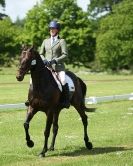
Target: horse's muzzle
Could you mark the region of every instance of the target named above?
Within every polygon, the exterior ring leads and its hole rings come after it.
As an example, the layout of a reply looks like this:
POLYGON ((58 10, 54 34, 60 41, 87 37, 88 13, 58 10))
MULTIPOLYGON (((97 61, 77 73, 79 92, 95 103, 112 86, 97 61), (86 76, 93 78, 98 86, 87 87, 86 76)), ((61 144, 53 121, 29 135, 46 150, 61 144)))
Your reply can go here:
POLYGON ((25 77, 19 74, 17 74, 16 77, 17 81, 22 81, 24 78, 25 77))

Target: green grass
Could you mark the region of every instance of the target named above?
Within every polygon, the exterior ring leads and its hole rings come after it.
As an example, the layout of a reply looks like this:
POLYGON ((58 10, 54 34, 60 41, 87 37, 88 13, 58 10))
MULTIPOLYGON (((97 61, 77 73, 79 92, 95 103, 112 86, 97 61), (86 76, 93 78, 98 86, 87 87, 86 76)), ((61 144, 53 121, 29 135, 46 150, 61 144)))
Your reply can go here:
POLYGON ((29 85, 29 75, 24 78, 26 79, 22 82, 17 82, 16 77, 15 79, 15 75, 0 75, 0 102, 1 104, 8 103, 15 103, 24 102, 26 100, 27 96, 28 89, 29 85))
MULTIPOLYGON (((44 140, 43 134, 46 119, 45 114, 39 112, 30 123, 30 129, 31 137, 35 143, 34 147, 30 149, 26 146, 23 125, 25 119, 26 111, 24 110, 0 110, 0 166, 48 166, 89 166, 87 165, 96 166, 133 166, 133 132, 132 128, 133 124, 133 101, 122 101, 120 102, 114 102, 98 104, 97 109, 95 113, 87 113, 89 122, 88 130, 94 149, 89 151, 85 148, 83 138, 83 127, 79 116, 72 106, 69 110, 63 110, 60 115, 59 122, 59 131, 56 142, 55 151, 47 153, 45 158, 41 159, 37 156, 42 149, 44 140)), ((84 80, 90 80, 86 82, 88 88, 87 93, 87 97, 92 96, 99 96, 131 93, 133 90, 133 75, 115 75, 83 73, 79 72, 76 74, 84 80)), ((27 93, 29 85, 29 75, 26 76, 23 82, 17 82, 15 77, 16 69, 11 70, 7 68, 0 71, 0 104, 7 103, 15 103, 24 102, 27 97, 27 93)))
POLYGON ((0 73, 0 104, 11 103, 17 103, 24 102, 27 98, 27 94, 29 86, 30 75, 26 75, 23 81, 22 82, 18 82, 16 79, 16 76, 17 68, 13 67, 15 68, 1 68, 0 73))
POLYGON ((116 165, 121 166, 133 166, 133 134, 132 130, 133 122, 133 103, 130 101, 125 101, 121 102, 116 102, 101 104, 99 104, 96 113, 87 113, 89 122, 89 126, 88 131, 89 131, 90 139, 94 146, 94 150, 89 151, 85 148, 83 138, 83 129, 81 121, 78 114, 72 107, 68 110, 63 110, 60 115, 59 122, 59 131, 56 142, 55 151, 47 153, 45 158, 41 159, 37 156, 42 149, 43 143, 43 134, 45 122, 45 116, 43 113, 39 112, 34 118, 31 122, 30 128, 31 138, 34 140, 35 144, 34 148, 30 149, 26 146, 25 142, 25 138, 23 126, 23 122, 25 118, 25 111, 23 110, 10 111, 6 112, 0 112, 0 165, 3 166, 7 165, 12 166, 34 166, 38 165, 41 166, 45 165, 52 166, 66 166, 86 166, 90 165, 99 166, 112 166, 116 165))
POLYGON ((112 95, 121 94, 132 93, 133 91, 133 75, 121 75, 113 74, 115 75, 101 74, 92 74, 82 73, 78 73, 78 74, 83 80, 87 80, 85 82, 87 86, 87 96, 101 96, 112 95))

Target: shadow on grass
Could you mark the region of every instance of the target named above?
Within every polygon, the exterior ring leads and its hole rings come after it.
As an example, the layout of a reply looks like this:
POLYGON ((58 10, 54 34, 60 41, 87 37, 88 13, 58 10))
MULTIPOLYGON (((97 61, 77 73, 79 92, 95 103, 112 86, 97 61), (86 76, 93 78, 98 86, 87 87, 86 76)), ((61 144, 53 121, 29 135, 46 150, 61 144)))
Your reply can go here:
MULTIPOLYGON (((72 151, 62 152, 59 154, 57 155, 64 156, 69 156, 74 157, 84 155, 82 156, 90 155, 94 155, 105 154, 115 152, 120 152, 130 150, 132 150, 133 148, 118 147, 98 147, 94 148, 91 150, 86 149, 85 147, 82 147, 77 150, 72 151)), ((56 154, 52 154, 54 155, 49 155, 52 156, 56 156, 56 154)))

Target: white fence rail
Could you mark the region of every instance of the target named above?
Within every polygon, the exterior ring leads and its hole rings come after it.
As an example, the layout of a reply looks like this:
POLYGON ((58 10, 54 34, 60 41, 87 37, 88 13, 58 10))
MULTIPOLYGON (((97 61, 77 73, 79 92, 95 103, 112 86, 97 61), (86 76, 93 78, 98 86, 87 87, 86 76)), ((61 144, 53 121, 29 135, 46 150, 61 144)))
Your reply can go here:
POLYGON ((95 104, 105 102, 115 101, 124 100, 133 100, 133 93, 129 94, 117 95, 108 96, 96 97, 92 97, 86 98, 86 103, 89 104, 95 104))
MULTIPOLYGON (((108 96, 96 97, 90 97, 85 99, 86 104, 95 104, 105 102, 119 101, 122 100, 133 100, 133 93, 129 94, 117 95, 108 96)), ((25 104, 23 103, 20 103, 16 104, 4 104, 0 105, 0 109, 22 109, 26 108, 25 104)))
POLYGON ((4 104, 0 105, 0 109, 15 109, 13 108, 17 109, 21 109, 26 108, 26 107, 24 103, 19 103, 17 104, 4 104))

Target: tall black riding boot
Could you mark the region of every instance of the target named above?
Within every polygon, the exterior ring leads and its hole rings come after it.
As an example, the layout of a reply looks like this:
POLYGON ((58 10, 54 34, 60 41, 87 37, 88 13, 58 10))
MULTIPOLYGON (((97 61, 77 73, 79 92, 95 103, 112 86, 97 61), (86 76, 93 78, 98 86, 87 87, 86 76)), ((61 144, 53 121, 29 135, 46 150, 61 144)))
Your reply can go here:
POLYGON ((63 92, 64 100, 62 104, 64 108, 69 108, 70 106, 69 93, 69 88, 67 82, 66 84, 62 86, 63 90, 63 92))

